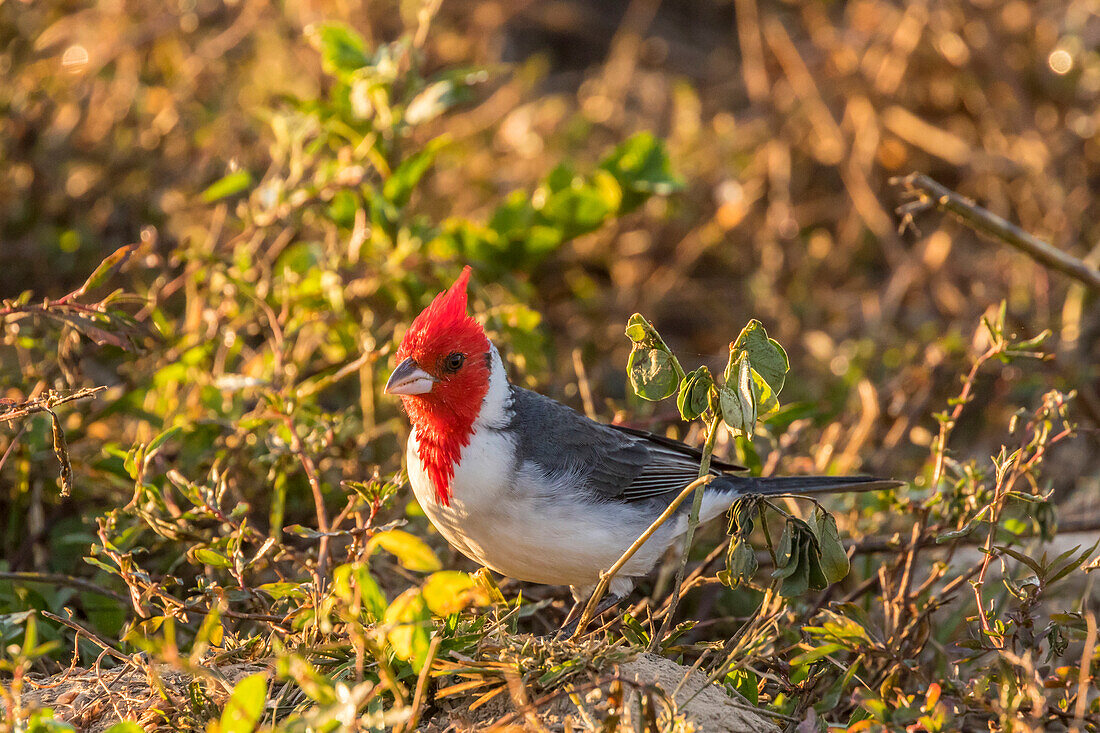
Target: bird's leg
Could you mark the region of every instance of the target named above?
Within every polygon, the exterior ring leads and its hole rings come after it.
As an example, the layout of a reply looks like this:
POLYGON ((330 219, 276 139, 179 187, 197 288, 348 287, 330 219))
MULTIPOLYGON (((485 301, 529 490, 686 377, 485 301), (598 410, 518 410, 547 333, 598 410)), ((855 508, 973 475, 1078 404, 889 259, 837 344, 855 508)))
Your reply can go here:
MULTIPOLYGON (((558 639, 567 638, 573 635, 577 628, 584 608, 587 603, 586 599, 576 602, 568 614, 562 627, 556 635, 558 639)), ((625 596, 609 593, 600 602, 592 615, 592 620, 597 618, 606 611, 616 606, 623 600, 625 596)))
POLYGON ((582 611, 586 601, 582 599, 574 602, 562 623, 562 629, 566 628, 574 621, 579 620, 579 616, 582 611))

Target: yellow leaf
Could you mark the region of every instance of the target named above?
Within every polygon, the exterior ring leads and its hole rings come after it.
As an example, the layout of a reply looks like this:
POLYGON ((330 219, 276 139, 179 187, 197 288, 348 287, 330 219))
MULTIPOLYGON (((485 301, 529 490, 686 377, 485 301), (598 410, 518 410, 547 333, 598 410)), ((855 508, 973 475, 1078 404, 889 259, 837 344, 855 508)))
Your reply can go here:
POLYGON ((419 538, 407 532, 400 530, 390 530, 374 535, 368 544, 368 555, 377 547, 381 547, 395 556, 402 566, 410 570, 422 572, 433 572, 441 569, 442 565, 437 557, 430 547, 419 538))

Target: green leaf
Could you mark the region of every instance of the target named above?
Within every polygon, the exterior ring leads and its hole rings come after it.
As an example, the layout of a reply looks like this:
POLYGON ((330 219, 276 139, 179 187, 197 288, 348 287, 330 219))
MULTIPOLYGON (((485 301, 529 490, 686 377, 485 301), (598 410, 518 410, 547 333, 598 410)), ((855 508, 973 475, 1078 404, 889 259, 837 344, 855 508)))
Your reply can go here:
MULTIPOLYGON (((732 429, 742 433, 747 437, 754 435, 757 416, 756 392, 753 386, 752 373, 747 356, 743 354, 732 368, 735 380, 731 380, 728 375, 726 382, 719 391, 719 404, 724 422, 732 429)), ((727 367, 728 373, 731 367, 727 367)))
POLYGON ((181 426, 175 426, 158 434, 149 444, 145 450, 144 460, 147 462, 153 457, 166 442, 180 434, 182 430, 181 426))
POLYGON ((777 565, 772 577, 782 580, 780 593, 788 597, 800 595, 810 588, 819 589, 825 587, 825 579, 820 564, 815 538, 811 529, 805 522, 790 517, 785 525, 776 554, 777 565))
POLYGON ((655 330, 641 314, 635 313, 629 318, 625 332, 626 336, 634 343, 641 344, 648 343, 649 340, 655 337, 659 337, 655 330))
POLYGON ((751 375, 753 391, 757 407, 757 416, 758 420, 762 420, 765 416, 778 411, 780 404, 777 396, 771 385, 758 374, 754 369, 750 369, 751 375))
POLYGON ((793 571, 792 560, 797 564, 797 556, 795 552, 795 544, 793 524, 789 520, 785 525, 780 541, 776 549, 776 568, 773 573, 773 577, 785 577, 793 571))
POLYGON ((988 506, 982 509, 978 514, 973 517, 962 527, 956 530, 939 533, 936 538, 936 543, 940 544, 963 537, 971 533, 978 525, 982 520, 985 514, 990 510, 988 506))
POLYGON ((135 245, 126 245, 119 248, 105 258, 100 263, 77 292, 80 295, 103 284, 129 257, 135 249, 135 245))
POLYGON ((192 550, 188 553, 195 564, 208 565, 214 567, 227 568, 232 566, 232 562, 223 554, 210 548, 192 548, 192 550))
POLYGON ((306 596, 305 592, 298 583, 288 582, 271 582, 256 586, 256 590, 264 593, 268 595, 274 600, 280 600, 286 598, 290 598, 300 600, 304 600, 306 596))
POLYGON ((202 194, 203 202, 210 203, 237 194, 250 187, 253 183, 252 175, 249 171, 241 169, 228 174, 211 185, 202 194))
POLYGON ((828 583, 834 583, 846 577, 850 569, 849 559, 841 541, 834 517, 818 508, 814 514, 814 523, 810 526, 814 529, 820 550, 820 566, 828 583))
POLYGON ((610 173, 618 182, 623 190, 621 212, 626 213, 636 208, 651 195, 666 195, 682 187, 682 182, 672 173, 671 166, 664 144, 651 133, 642 132, 632 136, 615 148, 600 164, 600 168, 610 173))
POLYGON ((677 406, 684 420, 691 421, 700 416, 708 408, 710 392, 714 384, 710 371, 706 366, 702 366, 687 375, 681 382, 677 399, 677 406))
POLYGON ((441 135, 428 142, 421 150, 405 159, 384 183, 382 191, 384 198, 399 207, 407 205, 412 193, 434 161, 438 153, 449 141, 449 136, 441 135))
POLYGON ((411 662, 415 670, 419 671, 426 660, 430 641, 430 615, 422 595, 418 589, 410 588, 392 602, 384 613, 384 622, 390 629, 387 634, 387 638, 395 653, 399 658, 411 662))
POLYGON ((804 593, 810 588, 810 564, 805 556, 804 548, 800 547, 798 559, 791 562, 792 571, 783 578, 780 588, 780 593, 786 597, 794 597, 804 593))
POLYGON ((624 612, 621 618, 623 634, 632 645, 638 647, 646 647, 650 641, 650 637, 648 632, 634 616, 628 612, 624 612))
POLYGON ((376 547, 381 547, 395 556, 402 566, 410 570, 421 572, 433 572, 441 569, 442 565, 432 549, 420 538, 402 530, 389 530, 374 535, 368 543, 367 556, 371 554, 376 547))
POLYGON ((1012 344, 1012 350, 1017 351, 1035 351, 1044 345, 1045 341, 1049 339, 1052 334, 1051 329, 1046 329, 1037 335, 1029 339, 1012 344))
POLYGON ((359 603, 371 621, 381 621, 387 606, 387 600, 385 594, 371 574, 367 563, 357 562, 341 565, 333 570, 333 592, 348 605, 354 602, 357 594, 359 603))
POLYGON ((622 198, 622 189, 616 180, 606 172, 598 171, 589 180, 579 176, 568 177, 566 186, 553 190, 560 182, 553 175, 535 197, 535 201, 541 201, 541 205, 536 204, 536 210, 546 222, 560 229, 565 240, 593 231, 602 225, 618 211, 622 198))
POLYGON ((316 539, 325 536, 323 532, 298 524, 294 524, 284 528, 284 532, 309 539, 316 539))
POLYGON ((727 570, 719 574, 720 580, 729 587, 734 588, 742 583, 750 581, 758 570, 758 563, 755 552, 749 542, 743 538, 735 538, 731 543, 727 555, 727 570))
POLYGON ((1076 547, 1061 554, 1047 566, 1048 577, 1044 579, 1047 585, 1052 585, 1065 577, 1070 573, 1079 568, 1097 548, 1100 544, 1100 539, 1095 544, 1082 552, 1082 554, 1075 558, 1070 557, 1079 548, 1076 547), (1058 567, 1062 562, 1066 562, 1064 566, 1058 567))
POLYGON ((803 551, 804 559, 808 572, 808 580, 809 588, 815 590, 822 590, 828 586, 828 582, 821 565, 821 559, 819 546, 814 542, 807 539, 803 543, 803 551))
POLYGON ((803 666, 817 661, 826 656, 847 649, 844 645, 837 643, 828 643, 805 652, 797 656, 790 660, 790 666, 803 666))
POLYGON ((747 355, 752 369, 770 386, 777 396, 784 386, 786 374, 789 370, 789 361, 785 351, 777 341, 768 337, 765 329, 760 321, 753 319, 747 324, 738 337, 730 346, 730 355, 725 379, 729 381, 734 366, 743 354, 747 355))
POLYGON ((744 697, 749 704, 756 706, 759 702, 759 679, 755 673, 745 670, 735 669, 728 673, 726 677, 726 681, 734 686, 738 693, 744 697))
POLYGON ((76 729, 69 724, 55 719, 53 708, 42 708, 32 712, 25 724, 13 729, 29 733, 72 733, 76 729))
POLYGON ((370 60, 368 56, 366 43, 362 37, 347 25, 335 22, 331 22, 312 26, 307 31, 310 41, 321 53, 323 70, 330 75, 342 77, 369 64, 370 60))
POLYGON ((267 691, 267 673, 260 672, 249 676, 237 683, 230 698, 226 704, 219 722, 220 733, 251 733, 256 727, 264 710, 267 691))
POLYGON ((631 353, 628 360, 628 373, 632 387, 637 395, 649 401, 658 401, 675 394, 679 380, 674 357, 666 351, 659 349, 643 349, 635 348, 631 353))

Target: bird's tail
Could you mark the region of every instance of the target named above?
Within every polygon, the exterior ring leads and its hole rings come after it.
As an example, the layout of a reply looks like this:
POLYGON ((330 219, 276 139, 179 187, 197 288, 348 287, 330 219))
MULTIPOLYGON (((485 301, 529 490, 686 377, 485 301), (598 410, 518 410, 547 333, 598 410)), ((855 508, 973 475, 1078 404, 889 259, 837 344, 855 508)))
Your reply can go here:
POLYGON ((740 495, 754 494, 767 496, 782 495, 799 495, 825 493, 843 493, 862 492, 897 488, 905 484, 902 482, 870 476, 797 476, 775 477, 747 477, 726 475, 714 481, 711 486, 720 490, 734 490, 740 495))

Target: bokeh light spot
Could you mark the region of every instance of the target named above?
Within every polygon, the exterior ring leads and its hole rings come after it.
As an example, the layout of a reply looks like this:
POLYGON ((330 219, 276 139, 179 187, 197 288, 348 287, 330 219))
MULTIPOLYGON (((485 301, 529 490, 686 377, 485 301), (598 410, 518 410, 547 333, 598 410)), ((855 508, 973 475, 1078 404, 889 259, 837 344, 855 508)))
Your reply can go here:
POLYGON ((1064 49, 1057 49, 1049 55, 1048 60, 1049 67, 1057 74, 1063 75, 1069 72, 1073 66, 1073 59, 1069 52, 1064 49))

